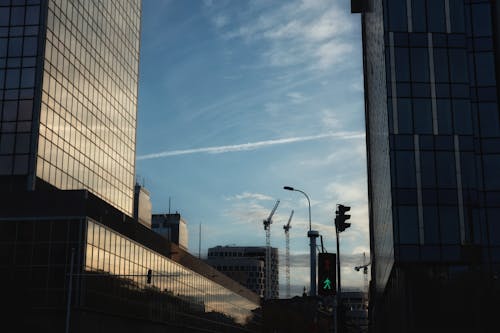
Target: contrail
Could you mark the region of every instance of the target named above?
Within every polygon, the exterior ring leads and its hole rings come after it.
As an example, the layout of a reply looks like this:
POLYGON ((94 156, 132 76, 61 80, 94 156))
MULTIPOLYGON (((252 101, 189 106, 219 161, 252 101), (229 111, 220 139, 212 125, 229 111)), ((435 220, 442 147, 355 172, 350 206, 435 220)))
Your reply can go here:
POLYGON ((157 153, 153 153, 140 156, 137 157, 137 160, 155 159, 158 158, 182 155, 202 153, 215 154, 219 154, 223 153, 254 150, 269 146, 316 140, 334 137, 344 139, 351 139, 364 138, 365 134, 361 132, 341 132, 339 133, 327 133, 309 136, 295 137, 262 141, 233 145, 219 146, 198 148, 181 150, 166 151, 157 153))

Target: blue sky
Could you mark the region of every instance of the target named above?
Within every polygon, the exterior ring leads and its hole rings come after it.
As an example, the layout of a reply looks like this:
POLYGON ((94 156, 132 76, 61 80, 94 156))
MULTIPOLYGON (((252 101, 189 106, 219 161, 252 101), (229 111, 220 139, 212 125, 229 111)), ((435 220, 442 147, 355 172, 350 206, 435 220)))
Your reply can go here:
MULTIPOLYGON (((271 228, 271 244, 285 254, 284 226, 293 208, 291 236, 292 265, 291 270, 292 296, 301 293, 303 286, 309 287, 308 230, 309 225, 307 201, 301 193, 282 190, 285 184, 305 191, 311 199, 312 226, 322 234, 327 252, 335 252, 334 216, 337 203, 351 206, 352 227, 341 235, 342 280, 345 287, 363 287, 363 275, 352 268, 363 263, 363 252, 369 252, 362 69, 360 16, 350 14, 349 1, 313 0, 272 1, 268 0, 243 1, 143 0, 139 91, 136 174, 151 193, 154 213, 168 212, 170 198, 171 212, 177 211, 189 222, 189 251, 198 255, 199 224, 202 224, 201 255, 206 255, 207 248, 218 245, 265 246, 265 234, 262 222, 269 214, 276 200, 280 200, 271 228)), ((280 269, 280 281, 284 284, 284 269, 280 269)))

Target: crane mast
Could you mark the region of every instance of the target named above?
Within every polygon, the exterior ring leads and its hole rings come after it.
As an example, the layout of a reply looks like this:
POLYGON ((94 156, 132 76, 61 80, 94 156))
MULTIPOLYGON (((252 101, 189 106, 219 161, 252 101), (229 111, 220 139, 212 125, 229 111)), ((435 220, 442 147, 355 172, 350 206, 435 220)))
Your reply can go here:
POLYGON ((292 210, 287 224, 283 226, 285 232, 286 244, 286 252, 285 263, 286 285, 286 297, 290 299, 290 247, 289 230, 291 227, 290 225, 294 211, 292 210))
POLYGON ((272 297, 271 292, 271 252, 270 235, 271 237, 270 230, 270 226, 272 222, 272 218, 281 200, 277 200, 274 207, 271 212, 267 219, 263 220, 264 227, 266 234, 266 251, 265 256, 266 254, 265 263, 265 299, 269 299, 272 297))

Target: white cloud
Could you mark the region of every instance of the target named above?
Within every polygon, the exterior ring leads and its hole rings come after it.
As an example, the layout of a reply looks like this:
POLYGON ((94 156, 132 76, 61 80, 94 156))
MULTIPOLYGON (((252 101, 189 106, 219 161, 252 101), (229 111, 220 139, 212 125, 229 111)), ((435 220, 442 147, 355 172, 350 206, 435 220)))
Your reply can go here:
POLYGON ((232 197, 228 197, 227 200, 240 200, 253 199, 259 201, 266 201, 273 200, 275 199, 267 195, 258 193, 254 193, 244 192, 245 193, 238 194, 232 197))
POLYGON ((229 22, 229 20, 227 16, 223 15, 217 15, 212 19, 214 26, 215 24, 216 28, 220 29, 227 25, 229 22))
MULTIPOLYGON (((312 65, 310 69, 322 69, 329 68, 335 64, 340 64, 347 54, 352 53, 353 49, 349 35, 353 30, 353 26, 349 17, 350 13, 342 9, 332 1, 296 1, 274 6, 266 6, 266 11, 253 9, 245 18, 235 23, 233 30, 222 32, 222 36, 227 39, 240 39, 248 43, 264 41, 267 49, 262 52, 264 62, 271 66, 312 65)), ((226 25, 214 19, 214 24, 219 30, 226 25)), ((218 18, 221 14, 217 14, 214 18, 218 18)))

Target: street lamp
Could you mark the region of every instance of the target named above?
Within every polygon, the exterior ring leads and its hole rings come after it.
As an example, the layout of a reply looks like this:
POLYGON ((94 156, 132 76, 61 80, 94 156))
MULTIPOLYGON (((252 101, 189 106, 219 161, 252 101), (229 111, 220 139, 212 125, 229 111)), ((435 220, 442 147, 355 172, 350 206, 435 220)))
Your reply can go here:
POLYGON ((307 194, 301 190, 288 186, 284 186, 283 189, 291 191, 296 191, 302 193, 306 198, 308 202, 309 212, 309 230, 306 236, 310 238, 310 296, 316 296, 316 239, 319 235, 318 231, 312 230, 311 225, 311 209, 310 200, 307 194))

